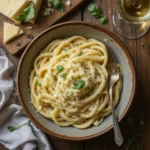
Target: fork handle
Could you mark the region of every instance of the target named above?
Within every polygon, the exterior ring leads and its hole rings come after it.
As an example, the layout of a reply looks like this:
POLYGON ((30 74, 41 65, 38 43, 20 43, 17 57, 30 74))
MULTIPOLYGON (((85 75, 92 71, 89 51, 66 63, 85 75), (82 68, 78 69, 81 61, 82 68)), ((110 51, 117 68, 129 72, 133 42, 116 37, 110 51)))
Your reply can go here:
POLYGON ((120 130, 117 118, 114 108, 112 98, 112 87, 110 87, 109 93, 110 97, 110 101, 112 109, 113 122, 114 126, 114 131, 115 141, 118 146, 121 146, 123 142, 123 137, 120 130))

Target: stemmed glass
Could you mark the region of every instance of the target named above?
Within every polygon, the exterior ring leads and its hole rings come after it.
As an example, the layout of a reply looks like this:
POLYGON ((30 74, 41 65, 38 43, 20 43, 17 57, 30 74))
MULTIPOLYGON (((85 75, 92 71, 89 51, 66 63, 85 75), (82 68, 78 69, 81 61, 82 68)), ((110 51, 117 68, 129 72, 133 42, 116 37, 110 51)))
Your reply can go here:
POLYGON ((146 34, 149 29, 150 25, 150 0, 117 0, 117 6, 114 11, 112 17, 114 26, 117 32, 122 36, 128 39, 136 39, 141 37, 146 34))

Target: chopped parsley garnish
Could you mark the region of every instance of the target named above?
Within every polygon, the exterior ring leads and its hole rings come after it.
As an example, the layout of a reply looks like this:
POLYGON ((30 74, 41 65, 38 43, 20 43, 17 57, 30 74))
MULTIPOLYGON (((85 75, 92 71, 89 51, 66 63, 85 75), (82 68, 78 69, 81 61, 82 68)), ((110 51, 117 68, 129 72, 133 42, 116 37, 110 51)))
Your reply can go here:
POLYGON ((83 88, 84 84, 85 86, 85 81, 83 80, 79 80, 78 82, 74 83, 74 89, 78 89, 83 88))
POLYGON ((57 70, 59 73, 64 70, 64 67, 62 66, 57 66, 57 70))
POLYGON ((41 83, 38 83, 39 86, 41 86, 41 83))
POLYGON ((16 19, 24 22, 28 22, 30 19, 34 18, 35 14, 33 1, 30 1, 30 5, 26 8, 23 10, 22 14, 18 15, 16 19))
POLYGON ((30 124, 28 123, 30 122, 26 123, 17 127, 12 126, 8 126, 7 129, 11 132, 12 132, 22 127, 23 126, 30 124))
POLYGON ((62 78, 66 79, 67 74, 65 73, 64 73, 60 75, 62 78))
POLYGON ((62 49, 65 51, 67 51, 67 48, 62 49))

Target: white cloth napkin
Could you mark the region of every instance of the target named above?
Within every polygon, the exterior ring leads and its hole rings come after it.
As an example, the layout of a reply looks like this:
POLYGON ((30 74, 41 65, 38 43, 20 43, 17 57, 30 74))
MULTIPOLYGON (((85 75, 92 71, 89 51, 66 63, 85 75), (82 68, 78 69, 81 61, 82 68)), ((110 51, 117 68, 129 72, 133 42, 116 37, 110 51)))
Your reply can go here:
POLYGON ((28 119, 21 106, 15 103, 18 103, 15 84, 15 68, 11 62, 9 60, 6 55, 4 51, 0 48, 0 143, 4 145, 7 148, 13 150, 36 150, 34 149, 43 150, 52 150, 52 148, 45 134, 39 129, 28 119), (18 129, 12 132, 11 132, 6 128, 9 126, 14 126, 16 127, 29 122, 29 125, 25 125, 18 129))

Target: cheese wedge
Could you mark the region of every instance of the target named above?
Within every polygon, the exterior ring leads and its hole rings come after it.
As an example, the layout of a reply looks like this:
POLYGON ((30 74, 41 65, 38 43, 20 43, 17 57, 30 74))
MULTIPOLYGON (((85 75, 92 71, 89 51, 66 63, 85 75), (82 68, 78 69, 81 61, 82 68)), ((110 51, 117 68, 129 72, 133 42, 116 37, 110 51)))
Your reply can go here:
POLYGON ((5 22, 4 23, 4 43, 7 43, 13 39, 24 33, 23 30, 22 30, 18 27, 12 24, 5 22))
POLYGON ((32 0, 34 5, 35 15, 34 13, 34 18, 32 18, 29 22, 33 24, 35 23, 37 17, 41 7, 43 0, 32 0))
POLYGON ((0 13, 1 13, 14 21, 19 24, 20 23, 22 22, 16 20, 17 16, 21 14, 24 9, 29 5, 29 0, 0 0, 0 13))

